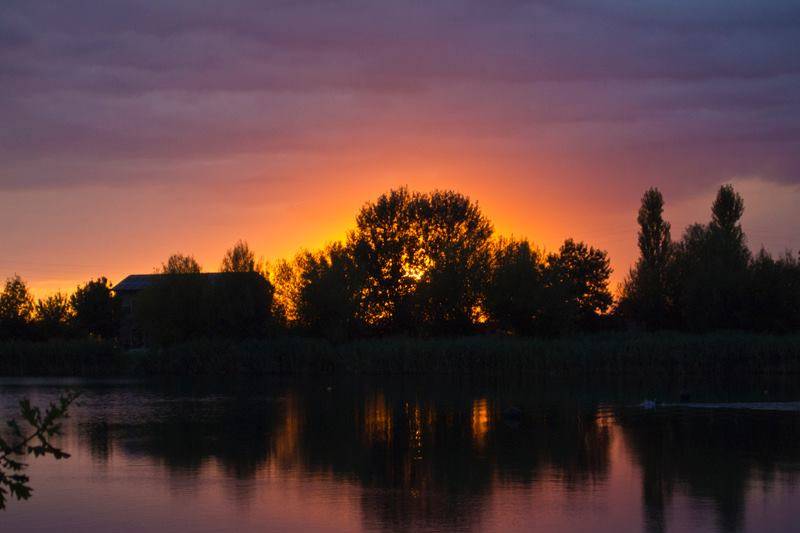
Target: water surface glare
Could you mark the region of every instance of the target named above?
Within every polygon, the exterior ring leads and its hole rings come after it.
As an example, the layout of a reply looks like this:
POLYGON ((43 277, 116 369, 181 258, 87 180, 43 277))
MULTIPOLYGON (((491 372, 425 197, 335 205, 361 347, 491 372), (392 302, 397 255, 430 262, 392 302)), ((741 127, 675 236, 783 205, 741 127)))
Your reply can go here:
MULTIPOLYGON (((800 395, 785 390, 711 394, 680 405, 668 390, 654 409, 641 407, 647 390, 523 383, 513 385, 479 384, 437 379, 371 380, 278 380, 220 388, 124 382, 73 382, 85 391, 66 424, 62 446, 74 455, 69 460, 32 459, 29 473, 35 496, 27 502, 12 501, 0 517, 3 531, 215 531, 551 531, 556 532, 695 531, 798 531, 800 520, 800 395)), ((54 398, 65 383, 51 380, 1 380, 0 410, 4 419, 15 414, 18 399, 24 395, 40 405, 54 398)))

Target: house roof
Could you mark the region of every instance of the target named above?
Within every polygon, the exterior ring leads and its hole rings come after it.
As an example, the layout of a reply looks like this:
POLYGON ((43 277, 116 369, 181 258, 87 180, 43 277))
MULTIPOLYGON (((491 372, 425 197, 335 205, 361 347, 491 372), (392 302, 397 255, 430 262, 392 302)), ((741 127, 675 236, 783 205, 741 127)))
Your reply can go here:
POLYGON ((141 290, 151 285, 164 276, 161 274, 136 274, 128 276, 111 289, 116 292, 136 291, 141 290))
POLYGON ((134 274, 126 277, 111 289, 116 292, 134 292, 142 290, 166 278, 174 276, 193 276, 202 278, 214 282, 221 278, 233 276, 251 276, 259 274, 252 272, 234 272, 232 273, 226 272, 224 273, 204 273, 182 274, 134 274))

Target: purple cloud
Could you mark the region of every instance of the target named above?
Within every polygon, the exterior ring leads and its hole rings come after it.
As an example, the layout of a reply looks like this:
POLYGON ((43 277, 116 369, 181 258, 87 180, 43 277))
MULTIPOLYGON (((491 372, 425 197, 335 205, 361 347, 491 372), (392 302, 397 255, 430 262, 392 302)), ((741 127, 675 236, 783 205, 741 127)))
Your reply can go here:
POLYGON ((543 154, 577 159, 585 169, 603 168, 601 178, 639 186, 660 179, 713 182, 730 175, 756 174, 777 181, 799 182, 800 56, 800 7, 796 2, 708 1, 631 2, 539 1, 389 3, 385 2, 225 2, 172 0, 147 4, 132 1, 60 3, 7 0, 0 9, 0 155, 7 164, 0 171, 0 188, 48 187, 95 181, 111 182, 153 175, 128 172, 131 161, 162 159, 165 169, 192 159, 220 160, 255 154, 330 156, 356 145, 368 153, 376 137, 388 144, 422 146, 433 154, 467 149, 485 150, 489 159, 506 150, 516 151, 519 165, 543 154), (119 172, 86 172, 95 160, 98 169, 120 161, 119 172), (64 172, 65 161, 80 160, 80 172, 64 172))

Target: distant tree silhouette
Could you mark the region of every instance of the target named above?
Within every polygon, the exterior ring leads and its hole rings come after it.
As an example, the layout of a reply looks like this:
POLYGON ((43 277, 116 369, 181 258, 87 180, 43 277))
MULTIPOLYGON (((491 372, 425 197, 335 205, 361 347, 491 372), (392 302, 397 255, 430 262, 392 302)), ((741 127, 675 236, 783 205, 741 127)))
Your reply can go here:
POLYGON ((178 253, 170 256, 166 263, 162 263, 160 270, 158 269, 161 273, 168 274, 181 274, 200 273, 202 269, 199 264, 193 256, 178 253))
MULTIPOLYGON (((277 327, 336 340, 385 334, 454 335, 495 328, 506 333, 549 336, 614 326, 617 315, 651 329, 676 328, 692 331, 715 329, 752 329, 762 331, 787 332, 800 330, 800 261, 788 252, 776 259, 763 250, 753 258, 740 222, 745 203, 730 184, 719 188, 708 224, 690 224, 679 242, 672 242, 670 224, 663 219, 664 198, 656 187, 644 192, 637 218, 640 256, 624 282, 614 314, 608 313, 614 301, 607 285, 612 269, 606 252, 568 238, 557 252, 544 255, 525 240, 493 239, 493 226, 471 199, 454 191, 412 192, 405 188, 394 189, 363 206, 345 243, 335 243, 318 252, 301 252, 291 261, 279 261, 270 274, 245 241, 239 240, 223 257, 220 274, 200 275, 200 266, 193 257, 175 253, 156 271, 168 275, 155 287, 144 291, 133 308, 152 342, 166 344, 198 337, 240 338, 264 335, 277 327)), ((68 299, 60 293, 41 300, 35 306, 24 282, 17 276, 8 279, 0 298, 0 338, 49 337, 74 333, 109 338, 117 333, 118 304, 105 277, 89 282, 68 299)))
POLYGON ((37 335, 43 339, 66 336, 71 321, 73 317, 73 311, 70 303, 70 299, 64 294, 59 292, 38 300, 35 307, 35 320, 37 328, 37 335))
POLYGON ((614 300, 608 288, 608 282, 612 269, 606 252, 568 238, 557 253, 548 255, 544 274, 549 291, 544 317, 551 323, 549 327, 554 333, 568 329, 596 327, 598 316, 608 311, 614 300))
POLYGON ((663 327, 669 322, 671 311, 668 285, 670 264, 674 252, 670 234, 670 224, 663 219, 663 197, 658 189, 652 188, 644 193, 637 220, 640 227, 638 238, 640 257, 624 282, 619 305, 620 312, 627 318, 651 328, 663 327))
POLYGON ((746 290, 750 255, 740 223, 744 208, 743 199, 729 184, 720 188, 712 208, 712 221, 706 226, 695 224, 687 228, 682 240, 676 248, 676 255, 672 275, 676 294, 675 299, 681 312, 684 326, 689 329, 702 330, 717 328, 735 329, 746 325, 746 290))
POLYGON ((0 335, 5 338, 22 338, 30 335, 29 326, 33 316, 34 306, 33 299, 26 284, 17 274, 6 280, 4 289, 0 295, 0 335))
POLYGON ((750 267, 748 284, 745 292, 747 296, 747 326, 755 330, 785 333, 800 330, 800 262, 788 251, 776 260, 763 249, 753 259, 750 267))
POLYGON ((118 322, 120 314, 119 303, 113 296, 111 289, 112 285, 105 277, 100 277, 85 284, 77 288, 70 298, 70 302, 74 313, 74 325, 79 334, 105 338, 112 338, 120 331, 118 322))
POLYGON ((492 271, 485 299, 486 310, 493 321, 503 330, 524 334, 535 333, 544 308, 547 291, 544 276, 544 257, 525 240, 509 240, 501 239, 495 244, 492 262, 492 271))
POLYGON ((222 262, 220 272, 258 272, 266 275, 264 265, 257 261, 254 253, 245 241, 239 240, 231 249, 227 250, 222 262))
POLYGON ((351 250, 339 243, 328 246, 323 252, 302 254, 298 261, 299 275, 299 287, 296 306, 298 324, 303 331, 319 334, 333 340, 342 340, 352 335, 361 329, 361 319, 358 299, 363 285, 362 279, 353 259, 351 250))

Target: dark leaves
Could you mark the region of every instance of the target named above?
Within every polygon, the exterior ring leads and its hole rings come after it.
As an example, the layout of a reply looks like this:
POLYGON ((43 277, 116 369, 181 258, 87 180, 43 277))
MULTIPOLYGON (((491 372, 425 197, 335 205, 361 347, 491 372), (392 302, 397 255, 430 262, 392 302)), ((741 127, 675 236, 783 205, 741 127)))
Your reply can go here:
POLYGON ((68 417, 68 409, 78 396, 79 392, 71 391, 61 396, 56 403, 50 403, 43 413, 39 407, 32 405, 28 399, 20 400, 20 416, 28 428, 26 432, 16 419, 6 421, 11 433, 5 438, 0 438, 0 509, 4 509, 9 496, 24 501, 31 496, 32 490, 28 484, 29 478, 20 472, 28 466, 20 459, 28 455, 38 457, 51 456, 58 460, 70 457, 70 455, 51 443, 51 438, 61 435, 62 426, 61 421, 68 417))

